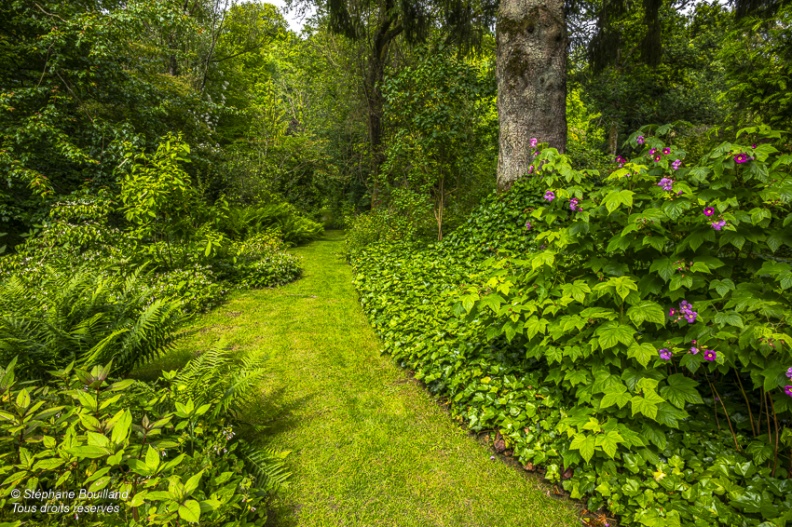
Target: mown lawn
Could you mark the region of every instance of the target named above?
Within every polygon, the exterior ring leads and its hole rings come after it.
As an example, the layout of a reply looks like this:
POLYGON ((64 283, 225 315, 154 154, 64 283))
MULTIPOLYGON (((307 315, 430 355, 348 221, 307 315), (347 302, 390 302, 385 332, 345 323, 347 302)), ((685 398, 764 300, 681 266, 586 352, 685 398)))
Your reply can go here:
POLYGON ((293 475, 289 488, 274 502, 268 525, 281 527, 292 526, 506 527, 579 525, 576 503, 548 496, 548 488, 533 477, 501 461, 490 459, 490 450, 460 428, 421 386, 410 380, 408 374, 379 352, 380 345, 358 302, 349 266, 340 258, 341 233, 328 233, 324 239, 293 251, 303 258, 304 278, 285 287, 236 293, 226 305, 196 320, 198 331, 185 341, 179 350, 165 359, 159 366, 176 365, 194 353, 215 346, 229 347, 242 353, 265 354, 270 375, 262 387, 263 402, 256 417, 268 425, 262 441, 278 448, 292 450, 288 460, 293 475))

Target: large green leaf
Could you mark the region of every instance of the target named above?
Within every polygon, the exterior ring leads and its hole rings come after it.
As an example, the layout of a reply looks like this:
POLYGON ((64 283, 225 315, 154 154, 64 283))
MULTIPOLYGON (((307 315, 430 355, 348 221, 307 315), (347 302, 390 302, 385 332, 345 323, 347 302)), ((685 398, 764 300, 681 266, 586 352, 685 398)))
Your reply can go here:
POLYGON ((666 380, 668 384, 660 390, 661 395, 670 403, 679 408, 684 408, 687 403, 694 404, 702 404, 703 400, 696 389, 698 383, 692 379, 680 373, 670 375, 666 380))
POLYGON ((620 190, 616 191, 613 191, 606 195, 602 202, 610 214, 616 210, 622 205, 630 208, 633 204, 633 198, 634 192, 627 190, 620 190))
POLYGON ((627 310, 627 315, 636 326, 640 326, 644 321, 652 322, 657 324, 664 325, 666 320, 664 309, 658 304, 652 301, 644 300, 633 306, 627 310))
POLYGON ((201 510, 200 505, 197 501, 193 500, 186 500, 183 504, 179 506, 178 513, 181 518, 191 523, 198 523, 200 519, 201 510))
POLYGON ((614 431, 609 431, 596 437, 596 446, 599 446, 609 457, 614 458, 619 444, 624 442, 624 440, 618 432, 614 431))
POLYGON ((636 330, 629 326, 615 322, 608 322, 600 327, 596 332, 601 349, 605 350, 614 347, 620 343, 629 346, 634 342, 633 336, 636 330))
POLYGON ((658 404, 664 402, 664 399, 654 392, 650 390, 646 390, 643 396, 636 395, 632 397, 631 401, 632 405, 632 415, 634 416, 639 413, 654 420, 657 416, 658 408, 658 404))
POLYGON ((588 463, 594 455, 596 444, 596 439, 594 435, 577 434, 573 439, 570 445, 570 449, 579 451, 582 458, 588 463))

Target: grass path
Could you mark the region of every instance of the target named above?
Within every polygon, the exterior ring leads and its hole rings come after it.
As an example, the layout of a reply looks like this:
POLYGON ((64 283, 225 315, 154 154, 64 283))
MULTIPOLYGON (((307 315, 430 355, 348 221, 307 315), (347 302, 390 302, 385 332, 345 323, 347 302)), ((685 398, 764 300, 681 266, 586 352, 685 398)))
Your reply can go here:
POLYGON ((574 504, 546 496, 546 488, 518 469, 490 459, 490 451, 464 432, 433 399, 387 356, 379 355, 380 345, 357 300, 350 267, 339 257, 342 235, 331 232, 323 239, 293 251, 303 258, 304 277, 286 287, 237 293, 222 307, 196 321, 204 328, 185 343, 180 357, 215 346, 226 346, 241 352, 267 355, 270 375, 262 388, 266 403, 260 411, 269 428, 266 440, 275 447, 293 451, 288 459, 292 477, 290 487, 276 500, 268 525, 279 527, 302 526, 485 527, 562 526, 579 525, 574 504))

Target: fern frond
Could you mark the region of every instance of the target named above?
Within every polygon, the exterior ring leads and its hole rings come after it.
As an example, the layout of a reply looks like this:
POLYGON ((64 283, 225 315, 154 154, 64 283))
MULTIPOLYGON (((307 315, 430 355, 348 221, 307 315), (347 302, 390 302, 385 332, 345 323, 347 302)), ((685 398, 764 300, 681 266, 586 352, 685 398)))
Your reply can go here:
POLYGON ((278 451, 266 448, 258 448, 240 439, 237 450, 249 471, 255 478, 257 487, 267 492, 273 492, 288 485, 288 480, 292 474, 287 470, 286 457, 291 453, 287 451, 278 451))

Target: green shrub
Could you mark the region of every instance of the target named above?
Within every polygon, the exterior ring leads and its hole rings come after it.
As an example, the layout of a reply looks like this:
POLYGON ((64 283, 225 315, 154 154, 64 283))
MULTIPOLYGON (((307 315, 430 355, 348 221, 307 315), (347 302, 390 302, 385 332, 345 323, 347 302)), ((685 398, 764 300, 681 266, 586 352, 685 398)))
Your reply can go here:
POLYGON ((183 310, 188 313, 195 313, 209 310, 219 305, 225 298, 231 286, 219 279, 213 268, 207 265, 196 264, 186 268, 178 268, 174 270, 152 274, 149 289, 153 299, 172 298, 177 298, 181 303, 183 310))
POLYGON ((280 205, 257 216, 252 208, 250 217, 271 219, 268 229, 254 221, 231 233, 236 237, 234 242, 218 227, 229 218, 234 218, 238 210, 227 213, 223 200, 213 206, 195 205, 196 194, 178 163, 189 150, 185 145, 172 138, 152 156, 138 155, 132 165, 139 166, 125 181, 122 207, 104 190, 93 196, 81 191, 52 206, 48 220, 10 255, 0 258, 0 280, 23 275, 28 284, 51 283, 53 271, 60 276, 89 273, 105 274, 121 281, 145 268, 150 271, 149 301, 180 298, 184 312, 201 312, 218 305, 232 286, 259 287, 285 284, 300 276, 298 260, 285 252, 286 246, 280 237, 280 228, 289 233, 291 242, 307 241, 322 231, 321 226, 297 215, 291 206, 280 205), (124 223, 120 213, 126 213, 129 223, 124 223), (146 196, 152 196, 152 203, 146 202, 146 196))
POLYGON ((68 367, 53 374, 56 384, 43 386, 15 381, 14 361, 0 373, 0 455, 5 461, 0 470, 0 517, 16 525, 25 520, 39 525, 174 525, 199 522, 203 525, 262 525, 266 520, 266 500, 289 476, 283 471, 283 454, 258 450, 238 438, 226 411, 245 402, 253 391, 249 382, 261 376, 255 364, 233 365, 221 351, 189 363, 181 372, 171 372, 152 385, 132 380, 113 381, 108 377, 110 368, 97 366, 88 371, 68 367), (25 493, 49 489, 62 492, 120 493, 122 497, 60 499, 52 497, 24 499, 25 493), (86 512, 76 509, 81 506, 111 507, 110 512, 86 512), (41 511, 43 507, 59 507, 60 515, 41 511), (23 494, 21 499, 13 495, 14 490, 23 494))
POLYGON ((789 521, 792 460, 792 376, 791 325, 792 241, 787 227, 792 220, 792 156, 778 152, 779 134, 763 129, 747 129, 748 144, 722 143, 692 166, 686 162, 685 153, 663 139, 671 130, 663 127, 632 135, 636 158, 605 176, 577 171, 551 148, 537 156, 538 178, 525 179, 503 196, 494 198, 446 242, 426 251, 374 245, 354 259, 361 301, 391 354, 435 392, 451 399, 452 414, 476 430, 494 430, 528 469, 542 468, 548 480, 561 483, 574 498, 587 497, 589 510, 607 509, 632 525, 782 525, 789 521))
POLYGON ((408 215, 402 215, 388 209, 379 209, 375 211, 351 217, 346 222, 349 226, 345 236, 345 252, 350 255, 358 252, 369 245, 381 242, 410 242, 419 239, 419 230, 414 219, 408 215))
POLYGON ((295 280, 302 274, 298 258, 285 252, 285 245, 275 233, 261 233, 252 235, 243 241, 232 243, 225 261, 219 267, 228 281, 236 285, 247 288, 271 287, 285 284, 295 280))

